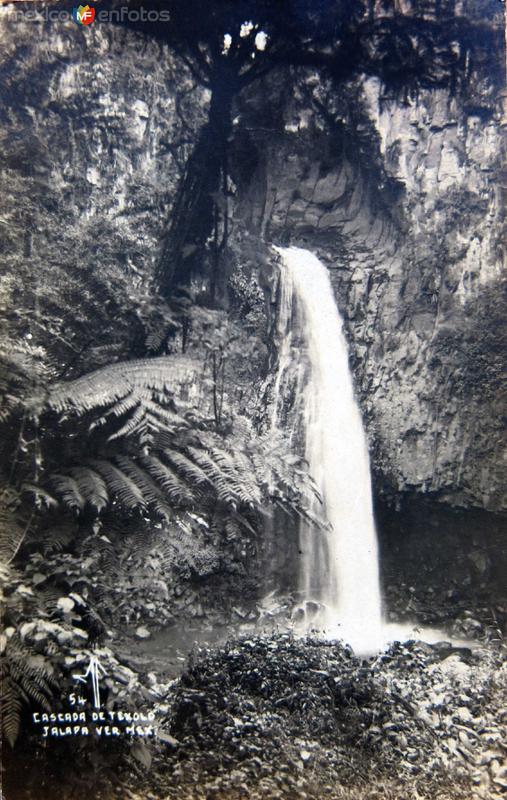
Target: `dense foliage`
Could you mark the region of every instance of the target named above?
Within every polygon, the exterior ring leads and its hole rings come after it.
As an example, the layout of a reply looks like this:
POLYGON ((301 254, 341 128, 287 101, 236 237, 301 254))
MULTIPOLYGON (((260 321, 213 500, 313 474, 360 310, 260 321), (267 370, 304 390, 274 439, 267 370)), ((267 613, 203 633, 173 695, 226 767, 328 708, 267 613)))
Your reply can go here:
MULTIPOLYGON (((472 797, 501 798, 505 790, 504 743, 506 732, 507 675, 500 653, 454 649, 447 643, 434 647, 414 643, 396 644, 379 657, 361 661, 339 642, 294 638, 289 635, 256 635, 250 634, 213 649, 199 650, 176 682, 156 684, 152 692, 159 697, 158 737, 127 753, 109 755, 114 771, 100 773, 100 783, 85 774, 84 785, 76 775, 64 787, 44 764, 37 777, 56 800, 75 796, 86 787, 106 798, 162 797, 180 800, 239 798, 359 800, 468 800, 472 797)), ((44 798, 36 782, 29 778, 29 797, 44 798)))
MULTIPOLYGON (((264 356, 261 338, 231 315, 197 305, 189 294, 179 295, 171 308, 159 313, 156 336, 152 328, 145 347, 166 354, 113 363, 74 380, 50 381, 54 372, 44 370, 43 354, 33 353, 29 343, 4 356, 13 365, 5 380, 5 426, 10 433, 4 445, 4 463, 12 466, 3 478, 2 553, 6 564, 16 563, 20 572, 5 572, 7 689, 3 729, 11 745, 17 737, 23 703, 47 705, 56 673, 70 675, 62 662, 65 648, 83 648, 113 633, 119 623, 171 622, 178 609, 173 585, 203 576, 245 572, 245 564, 255 560, 265 521, 276 507, 290 516, 310 518, 310 502, 315 490, 302 459, 291 452, 282 433, 262 428, 263 412, 258 388, 264 356), (34 669, 21 674, 17 665, 35 644, 34 669), (139 554, 150 555, 151 573, 143 580, 139 573, 139 554)), ((252 288, 241 284, 231 290, 237 299, 252 293, 252 288)))

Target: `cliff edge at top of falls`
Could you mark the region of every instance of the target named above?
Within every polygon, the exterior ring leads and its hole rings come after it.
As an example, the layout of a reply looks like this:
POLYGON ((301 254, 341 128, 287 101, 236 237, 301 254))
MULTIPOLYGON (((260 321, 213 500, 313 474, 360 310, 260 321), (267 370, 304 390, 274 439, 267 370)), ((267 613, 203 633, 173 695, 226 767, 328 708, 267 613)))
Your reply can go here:
MULTIPOLYGON (((369 436, 377 488, 388 495, 408 490, 432 494, 449 503, 497 510, 507 508, 502 442, 505 399, 500 386, 507 316, 501 305, 505 296, 504 139, 500 116, 498 78, 503 55, 476 51, 465 93, 439 88, 405 95, 388 90, 378 79, 359 76, 340 84, 309 67, 280 67, 248 87, 236 98, 230 148, 231 171, 230 222, 231 251, 238 253, 248 238, 252 262, 266 260, 266 243, 297 244, 316 253, 328 267, 347 330, 358 393, 369 436)), ((35 344, 43 346, 57 364, 69 364, 72 378, 75 353, 81 353, 81 372, 103 366, 103 352, 117 342, 117 358, 124 357, 123 339, 135 333, 136 316, 118 312, 152 274, 186 163, 207 120, 210 96, 168 46, 104 22, 85 32, 72 22, 52 25, 2 21, 2 122, 3 250, 7 268, 1 296, 12 336, 24 335, 37 286, 51 287, 42 296, 35 344), (87 347, 92 305, 90 287, 105 300, 92 321, 97 334, 92 348, 87 347), (66 309, 63 322, 55 308, 66 309)))

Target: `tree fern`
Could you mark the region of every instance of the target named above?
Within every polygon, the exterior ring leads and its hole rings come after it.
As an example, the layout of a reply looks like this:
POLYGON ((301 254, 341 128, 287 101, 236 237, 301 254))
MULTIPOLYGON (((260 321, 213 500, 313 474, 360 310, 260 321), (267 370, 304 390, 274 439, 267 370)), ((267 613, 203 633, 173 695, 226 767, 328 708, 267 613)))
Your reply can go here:
POLYGON ((90 427, 116 420, 120 425, 108 435, 110 455, 76 464, 51 476, 51 485, 66 506, 79 512, 91 507, 99 513, 115 502, 128 511, 135 509, 149 510, 166 519, 171 519, 174 509, 191 507, 199 503, 208 510, 218 501, 244 517, 243 527, 253 529, 248 513, 254 509, 259 516, 264 512, 264 506, 276 500, 290 513, 309 513, 316 491, 308 476, 305 465, 289 452, 285 438, 271 431, 260 437, 250 420, 238 416, 231 431, 226 434, 210 428, 210 422, 196 409, 183 416, 176 407, 175 392, 183 376, 196 375, 196 364, 191 360, 162 357, 111 365, 74 381, 56 384, 49 391, 47 405, 55 410, 88 418, 95 411, 90 427))

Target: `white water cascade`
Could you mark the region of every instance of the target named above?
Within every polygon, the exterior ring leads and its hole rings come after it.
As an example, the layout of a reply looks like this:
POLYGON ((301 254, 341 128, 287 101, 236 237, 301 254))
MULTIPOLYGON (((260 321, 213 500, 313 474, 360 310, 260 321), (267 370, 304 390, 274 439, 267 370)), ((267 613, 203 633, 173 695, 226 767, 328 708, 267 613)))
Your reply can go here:
POLYGON ((300 531, 300 552, 299 587, 305 600, 319 604, 320 612, 307 625, 324 629, 327 634, 343 638, 355 647, 376 649, 382 642, 381 604, 376 533, 372 505, 369 455, 359 407, 355 398, 348 358, 348 350, 327 270, 311 252, 292 247, 276 248, 281 256, 281 295, 279 329, 281 334, 280 365, 275 385, 277 391, 294 349, 294 339, 297 332, 299 351, 295 357, 307 362, 301 400, 307 458, 310 471, 322 496, 325 516, 330 524, 329 532, 317 530, 305 524, 300 531))
MULTIPOLYGON (((275 247, 281 258, 281 280, 278 322, 279 366, 274 385, 276 401, 272 422, 275 427, 280 423, 279 408, 287 384, 292 384, 295 412, 302 418, 306 453, 310 472, 322 498, 322 505, 315 499, 313 513, 328 520, 329 531, 305 524, 300 527, 299 589, 304 610, 303 632, 319 631, 327 638, 338 638, 346 641, 358 652, 365 654, 380 650, 390 641, 416 638, 431 643, 450 638, 444 630, 418 627, 417 623, 387 624, 382 619, 376 528, 373 513, 368 447, 348 361, 348 348, 327 270, 313 254, 303 249, 275 247)), ((456 644, 471 645, 463 640, 454 640, 456 644)))

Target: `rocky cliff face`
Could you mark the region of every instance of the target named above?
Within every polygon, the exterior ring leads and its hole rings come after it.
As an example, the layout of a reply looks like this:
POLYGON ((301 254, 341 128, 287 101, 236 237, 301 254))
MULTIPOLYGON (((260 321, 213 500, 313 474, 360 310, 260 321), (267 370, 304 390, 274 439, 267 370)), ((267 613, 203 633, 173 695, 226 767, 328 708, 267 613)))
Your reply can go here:
POLYGON ((376 79, 362 79, 337 90, 312 71, 303 71, 296 76, 297 92, 283 96, 283 76, 269 80, 260 94, 246 98, 237 117, 238 162, 243 152, 252 148, 258 157, 247 179, 238 170, 240 223, 271 241, 297 244, 318 253, 331 270, 339 306, 346 322, 359 395, 367 423, 378 490, 388 495, 406 490, 432 494, 451 504, 497 509, 505 507, 505 463, 502 457, 502 416, 506 411, 501 390, 501 354, 505 344, 504 218, 500 178, 503 129, 493 85, 477 74, 474 101, 445 90, 423 91, 411 98, 392 97, 376 79), (279 112, 272 118, 262 97, 279 112))
POLYGON ((195 82, 186 66, 162 44, 116 25, 100 24, 84 29, 70 20, 46 22, 41 11, 32 21, 16 20, 14 7, 0 8, 1 96, 0 137, 1 145, 0 176, 2 202, 0 232, 4 275, 0 299, 9 327, 6 337, 30 336, 32 344, 42 347, 58 372, 62 364, 72 364, 80 352, 79 371, 95 368, 121 352, 137 330, 134 302, 149 301, 149 285, 180 177, 206 115, 209 96, 195 82))
MULTIPOLYGON (((505 408, 500 389, 500 364, 506 315, 501 309, 505 232, 501 186, 502 130, 494 54, 483 53, 468 69, 468 90, 421 90, 416 96, 391 95, 377 79, 358 78, 340 86, 309 68, 282 68, 254 84, 237 98, 231 152, 233 188, 231 228, 238 241, 247 232, 254 261, 256 240, 265 259, 267 243, 294 243, 315 251, 329 267, 348 332, 357 387, 368 428, 378 489, 388 496, 407 490, 433 494, 452 504, 504 509, 501 423, 505 408)), ((93 274, 97 292, 105 295, 103 318, 94 321, 96 339, 86 368, 100 367, 103 342, 97 332, 119 310, 106 307, 111 286, 120 305, 150 280, 186 161, 208 116, 209 94, 195 84, 191 74, 166 46, 107 23, 83 31, 72 22, 9 22, 8 9, 1 9, 2 71, 2 142, 3 248, 10 277, 4 279, 2 299, 17 335, 30 337, 60 360, 70 362, 89 340, 87 275, 93 274), (53 287, 45 308, 37 308, 34 299, 42 285, 53 287), (16 307, 35 308, 16 319, 16 307), (56 325, 58 307, 66 311, 56 325)), ((120 315, 115 326, 119 340, 133 320, 120 315)))

